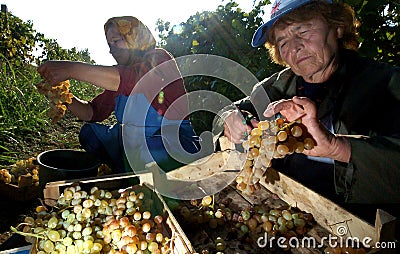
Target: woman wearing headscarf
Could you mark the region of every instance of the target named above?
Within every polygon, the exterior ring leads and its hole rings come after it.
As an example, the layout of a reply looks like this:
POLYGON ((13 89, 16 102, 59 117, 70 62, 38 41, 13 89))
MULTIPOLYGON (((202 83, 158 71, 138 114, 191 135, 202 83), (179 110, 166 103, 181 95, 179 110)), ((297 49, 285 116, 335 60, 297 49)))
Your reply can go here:
POLYGON ((87 122, 82 126, 79 136, 80 143, 85 150, 91 153, 95 153, 117 173, 124 172, 130 167, 141 171, 147 163, 154 161, 158 163, 163 170, 170 170, 182 165, 177 158, 190 154, 196 154, 199 150, 199 143, 188 117, 189 112, 184 83, 176 63, 172 55, 164 49, 154 47, 156 43, 151 31, 137 18, 128 16, 110 18, 104 25, 105 33, 110 52, 117 62, 116 66, 105 66, 69 61, 48 61, 39 66, 38 70, 44 81, 53 84, 69 79, 73 79, 88 82, 105 90, 91 101, 84 101, 74 96, 68 109, 81 120, 87 122), (118 123, 111 125, 99 124, 114 112, 118 123), (163 131, 164 129, 173 131, 163 131))

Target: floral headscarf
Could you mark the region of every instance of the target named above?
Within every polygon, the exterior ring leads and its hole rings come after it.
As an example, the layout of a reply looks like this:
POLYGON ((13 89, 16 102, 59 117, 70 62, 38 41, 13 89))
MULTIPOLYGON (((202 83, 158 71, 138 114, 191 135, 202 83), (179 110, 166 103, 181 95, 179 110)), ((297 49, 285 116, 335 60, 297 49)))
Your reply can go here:
POLYGON ((155 40, 151 32, 146 25, 136 18, 131 16, 124 16, 120 17, 115 17, 111 18, 105 23, 104 27, 105 33, 111 24, 114 24, 122 35, 123 35, 127 43, 128 48, 132 49, 145 51, 155 47, 155 40))

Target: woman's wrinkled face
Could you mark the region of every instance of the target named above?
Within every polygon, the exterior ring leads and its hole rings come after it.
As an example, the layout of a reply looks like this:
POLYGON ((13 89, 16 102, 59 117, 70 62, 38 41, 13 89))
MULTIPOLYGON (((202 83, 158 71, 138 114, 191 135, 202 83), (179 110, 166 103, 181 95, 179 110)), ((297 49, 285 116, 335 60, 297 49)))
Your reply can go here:
POLYGON ((295 74, 303 77, 307 82, 314 83, 319 83, 327 80, 337 68, 338 60, 338 38, 341 37, 341 28, 330 27, 325 20, 319 18, 315 18, 308 21, 300 23, 293 23, 281 29, 277 28, 275 30, 276 45, 282 58, 291 68, 295 74))
POLYGON ((106 39, 109 46, 110 52, 116 61, 120 64, 126 64, 128 61, 130 56, 128 46, 127 48, 127 43, 124 37, 114 25, 111 25, 106 32, 106 39))

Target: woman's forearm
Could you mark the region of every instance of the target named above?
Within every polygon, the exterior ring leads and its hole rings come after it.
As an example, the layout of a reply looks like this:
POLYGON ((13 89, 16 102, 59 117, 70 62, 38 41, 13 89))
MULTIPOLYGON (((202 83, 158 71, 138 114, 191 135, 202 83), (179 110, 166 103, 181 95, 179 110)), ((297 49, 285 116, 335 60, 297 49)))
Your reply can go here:
POLYGON ((68 105, 68 109, 79 119, 83 121, 90 121, 92 118, 93 114, 93 110, 91 105, 86 101, 80 99, 74 96, 72 99, 72 103, 68 105))
POLYGON ((47 82, 51 84, 56 84, 62 81, 69 79, 73 79, 82 81, 87 82, 99 87, 112 91, 117 91, 119 87, 120 79, 119 71, 116 66, 110 66, 94 65, 82 62, 72 61, 47 61, 38 67, 38 71, 41 75, 43 79, 47 82))
POLYGON ((80 62, 72 62, 70 68, 70 78, 87 82, 99 87, 112 91, 117 91, 119 86, 120 80, 119 72, 115 66, 111 66, 93 65, 80 62))

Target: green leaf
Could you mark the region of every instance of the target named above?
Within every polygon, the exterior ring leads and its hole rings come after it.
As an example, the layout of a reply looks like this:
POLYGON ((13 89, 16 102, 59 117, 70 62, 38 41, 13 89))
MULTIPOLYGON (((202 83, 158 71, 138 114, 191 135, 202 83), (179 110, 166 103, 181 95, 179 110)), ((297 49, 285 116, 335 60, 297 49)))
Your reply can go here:
POLYGON ((196 40, 192 40, 192 46, 198 46, 199 44, 200 43, 196 40))

